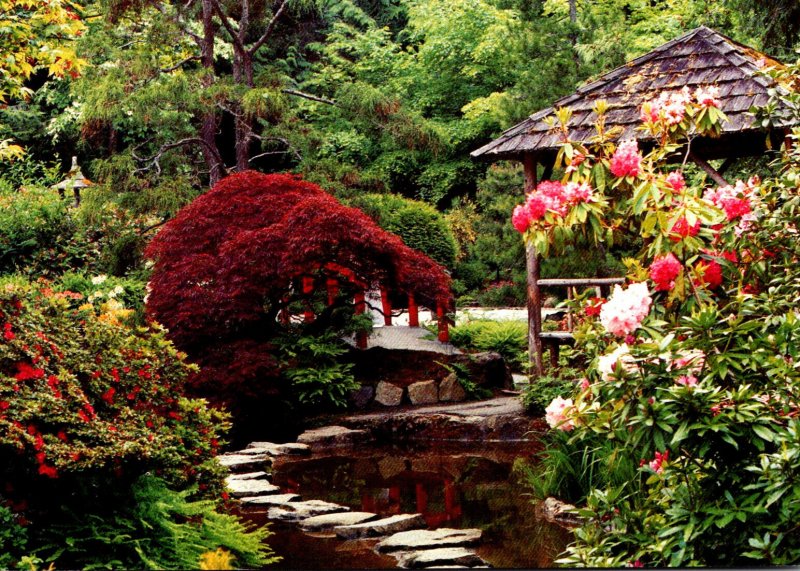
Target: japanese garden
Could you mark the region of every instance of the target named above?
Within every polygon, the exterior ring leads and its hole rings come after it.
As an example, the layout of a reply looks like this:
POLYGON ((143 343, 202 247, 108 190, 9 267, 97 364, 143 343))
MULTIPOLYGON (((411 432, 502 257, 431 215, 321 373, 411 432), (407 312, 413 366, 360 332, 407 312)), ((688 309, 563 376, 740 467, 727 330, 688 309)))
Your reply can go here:
POLYGON ((90 0, 0 0, 0 569, 243 569, 758 567, 800 565, 800 5, 793 0, 90 0))

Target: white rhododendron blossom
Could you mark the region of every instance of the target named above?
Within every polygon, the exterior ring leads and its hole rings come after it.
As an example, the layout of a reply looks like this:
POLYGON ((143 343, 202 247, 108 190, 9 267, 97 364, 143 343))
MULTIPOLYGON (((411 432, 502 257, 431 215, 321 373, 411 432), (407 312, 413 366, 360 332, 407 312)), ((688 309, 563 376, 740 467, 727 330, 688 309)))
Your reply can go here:
POLYGON ((600 322, 607 331, 618 336, 625 336, 636 330, 649 312, 652 301, 646 282, 631 283, 628 288, 623 290, 619 285, 615 286, 612 294, 609 299, 602 307, 600 313, 600 322))
POLYGON ((628 344, 622 344, 609 354, 599 357, 597 369, 604 381, 612 380, 611 379, 618 363, 626 372, 634 372, 637 368, 634 359, 630 353, 628 344))

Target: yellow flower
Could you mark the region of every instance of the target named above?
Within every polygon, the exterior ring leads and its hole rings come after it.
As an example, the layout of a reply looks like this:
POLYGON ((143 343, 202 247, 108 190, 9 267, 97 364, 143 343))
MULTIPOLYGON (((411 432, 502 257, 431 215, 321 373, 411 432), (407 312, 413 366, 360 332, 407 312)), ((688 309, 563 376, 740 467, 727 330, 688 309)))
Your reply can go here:
POLYGON ((234 557, 230 552, 219 547, 216 551, 209 551, 201 555, 200 559, 199 568, 202 570, 230 570, 234 569, 233 564, 234 557))

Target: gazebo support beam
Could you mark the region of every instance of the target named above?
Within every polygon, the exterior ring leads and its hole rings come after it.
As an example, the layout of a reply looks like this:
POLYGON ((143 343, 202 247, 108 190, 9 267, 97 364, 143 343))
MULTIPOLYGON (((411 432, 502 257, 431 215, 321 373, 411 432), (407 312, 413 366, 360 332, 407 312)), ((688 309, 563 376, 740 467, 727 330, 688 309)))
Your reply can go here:
MULTIPOLYGON (((540 377, 544 374, 542 358, 542 344, 539 334, 541 330, 541 292, 538 284, 539 274, 539 254, 532 245, 526 245, 527 288, 528 340, 529 359, 531 366, 531 374, 540 377)), ((537 157, 532 154, 524 154, 523 159, 524 182, 526 194, 532 191, 537 185, 537 157)))
POLYGON ((729 186, 729 182, 716 170, 706 161, 694 153, 690 151, 689 158, 699 167, 705 172, 720 186, 729 186))

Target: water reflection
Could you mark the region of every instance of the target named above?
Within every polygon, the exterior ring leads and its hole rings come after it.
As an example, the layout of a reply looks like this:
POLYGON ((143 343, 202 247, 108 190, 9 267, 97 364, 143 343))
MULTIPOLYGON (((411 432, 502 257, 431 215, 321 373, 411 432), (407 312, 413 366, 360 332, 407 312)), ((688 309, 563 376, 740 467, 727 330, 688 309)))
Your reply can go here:
MULTIPOLYGON (((485 450, 475 450, 473 446, 450 445, 433 449, 425 447, 377 447, 366 450, 349 450, 336 456, 284 457, 274 466, 273 481, 287 491, 298 493, 304 497, 336 502, 356 510, 373 512, 385 516, 402 513, 422 513, 429 527, 480 528, 485 533, 477 552, 496 568, 548 568, 569 540, 569 531, 536 518, 525 489, 513 468, 514 462, 528 461, 534 450, 519 445, 485 444, 485 450)), ((270 539, 270 544, 285 558, 279 568, 308 568, 307 540, 293 536, 302 533, 282 525, 274 527, 282 536, 270 539), (303 556, 291 552, 302 548, 303 556)), ((347 548, 351 553, 346 565, 350 568, 369 568, 381 563, 368 553, 370 546, 352 545, 347 548)), ((344 568, 331 559, 327 560, 324 550, 316 556, 320 568, 344 568)), ((330 558, 340 557, 343 547, 330 538, 330 558)))

